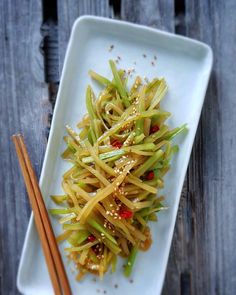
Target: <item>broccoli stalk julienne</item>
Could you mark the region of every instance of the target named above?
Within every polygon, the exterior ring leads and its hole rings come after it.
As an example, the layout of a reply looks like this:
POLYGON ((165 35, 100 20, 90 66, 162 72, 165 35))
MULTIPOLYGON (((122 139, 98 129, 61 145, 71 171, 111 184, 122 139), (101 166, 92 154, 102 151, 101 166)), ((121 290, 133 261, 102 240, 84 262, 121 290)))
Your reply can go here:
POLYGON ((126 277, 131 275, 139 250, 147 250, 151 244, 151 234, 148 228, 148 222, 157 220, 156 213, 167 208, 162 204, 163 198, 155 196, 164 185, 164 176, 170 168, 172 155, 178 151, 178 147, 172 144, 173 138, 186 130, 186 124, 171 130, 166 121, 171 114, 160 108, 160 104, 167 91, 167 85, 164 79, 155 78, 149 83, 144 83, 140 76, 136 77, 130 91, 127 87, 128 76, 124 70, 117 69, 115 64, 111 59, 109 63, 113 77, 112 81, 93 71, 88 71, 91 77, 102 86, 102 90, 97 99, 90 85, 86 92, 86 101, 87 113, 78 124, 79 132, 66 125, 68 135, 64 137, 67 147, 61 158, 71 163, 72 167, 64 173, 62 181, 63 194, 50 196, 58 207, 49 210, 53 216, 60 215, 59 223, 62 224, 63 233, 57 238, 58 242, 68 241, 65 250, 78 269, 77 279, 81 279, 86 273, 90 272, 102 278, 110 267, 114 273, 118 256, 128 258, 124 273, 126 277))

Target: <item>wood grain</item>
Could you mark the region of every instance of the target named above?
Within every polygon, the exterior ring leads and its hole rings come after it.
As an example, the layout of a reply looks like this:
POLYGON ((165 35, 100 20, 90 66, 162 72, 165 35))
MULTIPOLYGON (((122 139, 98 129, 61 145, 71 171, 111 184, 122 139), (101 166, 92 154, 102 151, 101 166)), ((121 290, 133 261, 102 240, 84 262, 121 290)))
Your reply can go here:
POLYGON ((122 2, 121 9, 121 18, 128 21, 142 24, 169 31, 174 32, 174 0, 137 0, 135 1, 131 0, 127 0, 122 2))
POLYGON ((236 88, 235 80, 236 68, 231 66, 234 59, 236 44, 236 37, 235 17, 236 5, 235 1, 210 1, 198 0, 186 2, 186 12, 183 25, 188 36, 204 41, 212 46, 214 54, 214 64, 212 76, 208 89, 200 123, 193 150, 188 172, 187 185, 187 192, 182 200, 181 212, 176 228, 172 254, 169 265, 164 294, 177 294, 172 279, 184 272, 189 281, 192 294, 236 294, 236 259, 234 247, 236 243, 236 198, 236 163, 234 147, 236 137, 234 129, 236 122, 236 105, 234 95, 236 88))
MULTIPOLYGON (((59 55, 59 69, 61 73, 65 52, 73 22, 79 15, 88 14, 115 17, 186 35, 204 41, 212 46, 214 53, 214 66, 203 110, 181 199, 163 292, 168 295, 177 294, 236 294, 236 256, 234 248, 236 244, 236 166, 235 148, 236 134, 234 129, 236 125, 236 101, 234 96, 236 91, 234 58, 236 49, 236 2, 232 0, 225 1, 199 0, 122 0, 120 5, 118 0, 93 0, 67 1, 57 0, 59 55), (111 3, 116 3, 114 13, 111 3)), ((38 51, 38 45, 40 41, 41 5, 39 0, 23 1, 19 9, 16 1, 0 0, 0 33, 2 40, 0 47, 1 60, 0 65, 0 96, 1 102, 0 125, 2 132, 0 141, 2 156, 0 160, 1 170, 0 226, 1 234, 5 236, 0 245, 0 249, 3 259, 0 258, 1 294, 16 294, 15 279, 17 265, 29 214, 29 209, 24 194, 23 184, 15 165, 15 159, 9 137, 14 131, 22 131, 30 144, 30 152, 38 173, 40 169, 45 145, 43 132, 45 127, 43 117, 47 115, 50 108, 47 103, 47 93, 43 77, 43 65, 42 58, 38 51), (11 219, 7 218, 11 214, 11 219)))
POLYGON ((28 201, 26 197, 23 183, 17 163, 14 147, 11 141, 11 134, 18 132, 22 132, 25 136, 29 145, 29 149, 38 175, 40 171, 46 144, 45 138, 43 133, 45 128, 44 116, 50 107, 47 101, 47 91, 44 79, 43 58, 39 51, 39 46, 41 39, 40 33, 41 17, 41 1, 37 0, 28 1, 19 1, 13 0, 0 1, 0 34, 1 38, 0 47, 0 127, 1 132, 0 145, 1 156, 0 161, 0 242, 0 273, 1 279, 0 294, 13 295, 17 294, 16 285, 16 277, 17 269, 30 213, 28 201))
POLYGON ((98 0, 100 1, 92 0, 82 0, 78 1, 74 0, 67 1, 61 0, 57 0, 58 10, 58 28, 59 50, 59 72, 61 73, 62 68, 66 49, 70 35, 71 29, 74 22, 77 17, 88 14, 92 15, 96 15, 100 16, 109 17, 113 16, 113 11, 110 5, 108 0, 98 0))

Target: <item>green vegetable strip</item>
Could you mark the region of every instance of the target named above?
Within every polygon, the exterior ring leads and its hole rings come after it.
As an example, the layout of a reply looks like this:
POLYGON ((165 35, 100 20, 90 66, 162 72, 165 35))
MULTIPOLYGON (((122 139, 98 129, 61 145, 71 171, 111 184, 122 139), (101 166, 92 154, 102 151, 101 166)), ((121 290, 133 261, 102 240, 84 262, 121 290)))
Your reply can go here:
POLYGON ((162 157, 163 153, 163 151, 162 150, 158 150, 156 153, 147 160, 146 159, 146 163, 145 161, 144 164, 139 167, 134 173, 135 176, 138 177, 142 176, 150 167, 162 157))
POLYGON ((85 229, 84 225, 83 225, 79 223, 72 223, 70 224, 63 224, 63 229, 68 230, 80 230, 85 229))
POLYGON ((75 150, 79 149, 78 142, 79 144, 80 139, 77 133, 68 125, 65 126, 68 133, 74 140, 75 141, 70 141, 68 137, 66 138, 65 139, 68 145, 69 142, 72 146, 73 144, 73 148, 77 149, 75 150))
POLYGON ((168 132, 168 127, 166 126, 162 126, 160 130, 157 132, 156 132, 153 134, 147 137, 146 138, 144 141, 145 143, 154 142, 159 139, 163 138, 168 132))
POLYGON ((88 236, 90 235, 89 231, 85 230, 80 230, 82 231, 75 232, 68 238, 68 242, 73 246, 76 246, 82 243, 87 240, 88 236))
MULTIPOLYGON (((117 245, 108 239, 106 238, 105 238, 101 241, 103 241, 104 245, 108 247, 111 251, 113 253, 116 255, 122 250, 117 246, 119 245, 117 245)), ((101 236, 99 232, 98 233, 96 229, 95 231, 95 228, 89 225, 88 224, 89 231, 99 240, 101 240, 101 236)))
POLYGON ((98 132, 97 134, 97 129, 95 127, 95 119, 97 119, 96 112, 94 108, 93 99, 93 94, 92 89, 89 85, 87 88, 86 97, 86 105, 87 109, 90 119, 91 122, 90 131, 93 142, 94 144, 96 141, 96 140, 99 136, 98 132))
MULTIPOLYGON (((145 137, 145 136, 143 133, 135 137, 134 142, 136 144, 140 143, 141 142, 142 142, 145 137)), ((143 120, 142 118, 141 120, 143 120)))
POLYGON ((155 95, 152 100, 152 102, 149 108, 150 109, 154 109, 160 102, 162 98, 163 98, 167 91, 167 87, 165 82, 164 79, 162 79, 160 84, 157 90, 155 95))
POLYGON ((150 93, 150 92, 155 90, 160 84, 162 80, 157 79, 153 79, 150 83, 148 83, 146 92, 148 93, 146 94, 150 93))
POLYGON ((134 264, 138 251, 137 247, 132 247, 131 252, 129 256, 128 261, 125 267, 124 272, 125 276, 128 277, 130 276, 133 268, 134 264))
POLYGON ((89 86, 87 87, 86 98, 86 105, 87 109, 90 119, 96 119, 97 117, 94 109, 93 98, 93 94, 91 86, 89 86))
POLYGON ((49 209, 50 214, 54 215, 67 214, 74 212, 77 212, 76 208, 65 208, 61 209, 49 209))
POLYGON ((53 201, 57 204, 61 204, 62 203, 66 200, 67 200, 67 195, 52 195, 49 197, 51 197, 53 201))
POLYGON ((164 139, 167 140, 171 140, 176 136, 186 130, 187 130, 187 124, 185 124, 180 127, 176 128, 171 131, 170 131, 168 135, 166 135, 164 139))
POLYGON ((112 269, 113 274, 116 270, 117 258, 117 256, 113 255, 113 256, 111 261, 112 269))
POLYGON ((125 106, 126 107, 127 107, 131 104, 130 103, 127 96, 127 92, 123 84, 119 74, 118 74, 115 63, 111 60, 110 59, 109 63, 113 74, 116 87, 119 92, 120 95, 125 106))
POLYGON ((121 249, 116 245, 114 243, 107 239, 106 240, 105 238, 104 243, 115 255, 118 255, 121 251, 121 249))
MULTIPOLYGON (((104 160, 114 157, 114 156, 123 155, 126 153, 123 149, 119 149, 121 150, 114 150, 110 152, 104 153, 99 154, 99 158, 102 160, 104 160)), ((94 162, 94 161, 93 157, 89 156, 91 157, 86 157, 82 158, 82 162, 85 163, 89 163, 94 162)))
POLYGON ((88 224, 89 224, 93 227, 100 232, 104 234, 104 236, 112 242, 117 245, 117 243, 115 239, 106 231, 104 227, 103 227, 93 219, 89 219, 91 220, 88 220, 88 224))
MULTIPOLYGON (((138 108, 138 112, 141 113, 144 111, 145 111, 145 96, 146 88, 147 87, 143 86, 140 91, 139 96, 137 108, 138 108)), ((144 130, 144 120, 145 119, 141 118, 140 119, 136 121, 135 128, 136 137, 142 134, 143 134, 144 130)))
POLYGON ((132 146, 125 148, 124 146, 123 150, 125 151, 129 151, 129 148, 136 149, 142 151, 150 151, 148 150, 154 151, 156 146, 155 145, 154 143, 147 143, 143 144, 137 145, 132 145, 132 146))
POLYGON ((84 245, 77 247, 65 248, 65 251, 72 252, 78 252, 83 250, 88 249, 95 245, 99 243, 98 241, 95 241, 91 243, 92 242, 90 242, 84 245))
POLYGON ((111 85, 111 81, 104 77, 91 70, 90 69, 89 74, 91 77, 102 85, 106 86, 110 86, 111 85))
POLYGON ((63 217, 59 220, 59 223, 62 224, 76 218, 78 216, 74 213, 71 213, 63 217))

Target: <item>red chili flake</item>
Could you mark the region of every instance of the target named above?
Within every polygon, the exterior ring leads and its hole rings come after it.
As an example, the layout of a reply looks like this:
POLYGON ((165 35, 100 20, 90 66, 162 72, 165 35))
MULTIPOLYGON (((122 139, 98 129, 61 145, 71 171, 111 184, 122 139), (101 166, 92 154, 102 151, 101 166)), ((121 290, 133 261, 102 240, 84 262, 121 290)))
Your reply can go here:
POLYGON ((160 128, 158 127, 160 126, 154 125, 152 126, 151 126, 150 130, 150 134, 155 133, 155 132, 159 131, 160 128))
POLYGON ((155 176, 154 171, 149 171, 146 176, 147 181, 148 180, 152 180, 154 177, 155 176))
POLYGON ((112 141, 111 144, 113 147, 120 149, 122 147, 122 143, 118 140, 116 139, 112 141))
POLYGON ((119 216, 122 218, 123 218, 127 219, 132 217, 133 216, 133 212, 128 210, 123 209, 119 212, 119 216))
POLYGON ((88 236, 87 240, 90 242, 94 242, 96 239, 96 237, 92 235, 88 236))

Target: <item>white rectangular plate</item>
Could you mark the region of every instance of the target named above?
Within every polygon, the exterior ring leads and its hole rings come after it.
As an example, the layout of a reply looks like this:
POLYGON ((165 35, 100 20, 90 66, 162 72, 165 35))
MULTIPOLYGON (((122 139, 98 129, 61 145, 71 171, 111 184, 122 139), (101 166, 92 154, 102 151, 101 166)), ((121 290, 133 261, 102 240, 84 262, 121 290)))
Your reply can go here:
MULTIPOLYGON (((115 274, 106 274, 103 281, 94 282, 90 275, 81 282, 76 282, 75 275, 68 264, 63 251, 65 244, 60 246, 61 251, 71 285, 74 294, 87 295, 98 294, 98 288, 102 294, 106 290, 107 294, 143 294, 153 295, 160 294, 164 279, 182 187, 199 119, 212 65, 212 51, 207 45, 187 38, 137 25, 108 19, 89 16, 85 16, 78 19, 74 24, 66 56, 49 139, 40 180, 41 189, 46 202, 47 207, 55 207, 50 200, 49 195, 62 193, 61 184, 62 174, 70 166, 61 160, 60 155, 64 148, 63 137, 65 133, 65 124, 69 124, 74 128, 85 112, 85 93, 87 84, 92 84, 96 94, 100 88, 88 77, 88 70, 92 69, 111 78, 111 73, 108 63, 108 59, 115 59, 120 56, 119 67, 127 69, 135 67, 135 73, 150 78, 164 76, 169 86, 169 91, 162 104, 162 108, 167 110, 173 114, 168 123, 172 127, 177 127, 184 123, 188 124, 189 132, 178 137, 175 142, 181 147, 179 153, 175 155, 172 164, 172 168, 165 179, 166 186, 163 192, 166 196, 165 204, 170 209, 158 214, 159 222, 151 224, 153 236, 153 243, 149 252, 139 253, 132 276, 133 283, 123 276, 121 260, 115 274), (113 51, 108 51, 110 45, 114 45, 113 51), (119 288, 113 288, 116 283, 119 288), (158 60, 153 60, 155 55, 158 60), (142 56, 146 53, 146 58, 142 56), (154 61, 155 65, 150 64, 154 61)), ((53 294, 52 288, 45 262, 32 217, 31 217, 26 236, 19 268, 17 281, 18 289, 24 294, 38 294, 42 295, 53 294)), ((61 233, 61 228, 56 219, 52 219, 53 227, 56 234, 61 233)))

